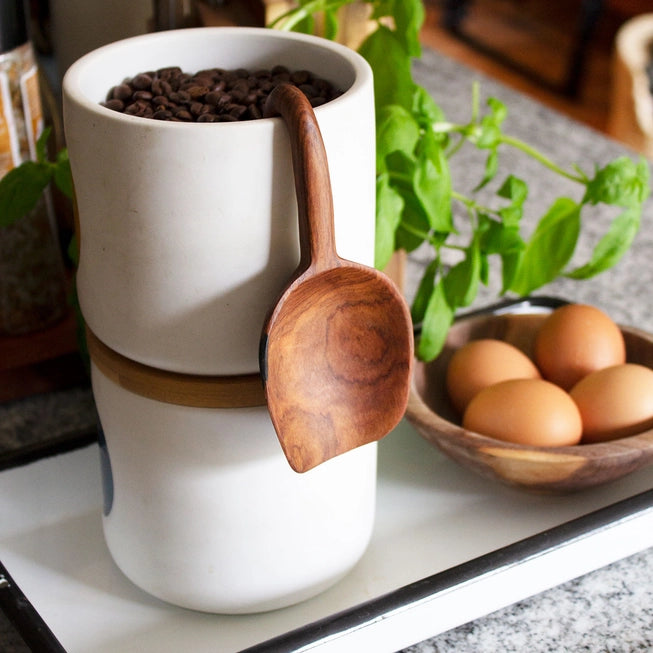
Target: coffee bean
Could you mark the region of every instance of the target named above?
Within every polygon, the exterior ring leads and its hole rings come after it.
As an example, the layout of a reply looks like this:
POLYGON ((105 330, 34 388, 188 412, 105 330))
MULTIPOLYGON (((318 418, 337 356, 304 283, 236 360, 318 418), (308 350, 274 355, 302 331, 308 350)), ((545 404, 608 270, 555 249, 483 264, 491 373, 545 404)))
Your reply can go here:
POLYGON ((172 118, 174 114, 170 111, 165 109, 159 109, 152 114, 152 119, 163 120, 168 120, 172 118))
POLYGON ((123 83, 116 86, 112 89, 112 99, 127 100, 131 97, 133 90, 128 84, 123 83))
POLYGON ((133 103, 128 105, 124 108, 124 113, 131 115, 141 115, 144 113, 143 109, 144 108, 137 103, 133 103))
POLYGON ((308 82, 310 78, 310 73, 305 70, 302 70, 291 73, 290 78, 291 82, 296 85, 299 86, 308 82))
POLYGON ((182 121, 188 121, 188 122, 193 120, 193 116, 192 115, 188 110, 184 109, 179 109, 174 113, 174 117, 182 121))
POLYGON ((191 96, 186 91, 181 90, 171 93, 171 99, 180 103, 190 103, 192 100, 191 96))
POLYGON ((173 76, 176 76, 182 73, 181 68, 176 66, 170 67, 162 68, 156 71, 157 78, 158 77, 166 80, 173 76))
POLYGON ((216 90, 212 90, 206 94, 205 98, 205 102, 213 106, 217 106, 220 102, 221 98, 225 95, 220 91, 216 90))
POLYGON ((254 120, 259 119, 263 117, 263 112, 256 104, 251 104, 247 107, 247 111, 250 119, 254 120))
POLYGON ((193 85, 189 85, 183 90, 186 90, 192 99, 196 99, 204 97, 210 90, 205 86, 194 84, 193 85))
POLYGON ((152 82, 152 78, 146 73, 136 75, 131 81, 131 85, 134 89, 141 90, 147 90, 151 89, 152 82))
POLYGON ((163 79, 153 79, 151 88, 153 94, 158 95, 169 95, 173 92, 171 84, 167 81, 163 79))
POLYGON ((110 109, 121 112, 125 109, 125 104, 121 99, 113 98, 106 101, 105 106, 110 109))
POLYGON ((303 83, 297 87, 310 99, 319 95, 317 90, 315 86, 305 83, 303 83))
POLYGON ((132 97, 133 100, 143 100, 148 102, 153 99, 153 94, 149 91, 143 90, 133 91, 132 97))
POLYGON ((206 105, 201 102, 197 101, 191 103, 189 109, 190 113, 194 116, 200 116, 201 114, 206 112, 205 107, 211 105, 206 105))
POLYGON ((235 117, 236 119, 240 119, 247 111, 247 106, 240 104, 231 104, 226 107, 228 114, 235 117))
POLYGON ((153 71, 142 72, 110 89, 103 104, 106 108, 135 116, 166 120, 190 122, 225 122, 262 119, 265 100, 275 86, 283 82, 293 83, 305 94, 314 107, 319 106, 338 96, 340 92, 326 80, 315 76, 308 70, 290 71, 287 67, 279 65, 269 69, 258 69, 252 72, 244 68, 229 70, 218 68, 206 69, 193 74, 183 72, 180 67, 172 66, 153 71))

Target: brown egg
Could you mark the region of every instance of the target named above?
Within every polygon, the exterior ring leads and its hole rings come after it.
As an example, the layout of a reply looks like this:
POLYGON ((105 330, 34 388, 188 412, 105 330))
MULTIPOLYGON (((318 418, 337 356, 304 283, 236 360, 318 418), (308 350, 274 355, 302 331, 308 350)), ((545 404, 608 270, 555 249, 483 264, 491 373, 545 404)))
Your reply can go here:
POLYGON ((501 440, 520 444, 546 447, 575 445, 579 443, 582 433, 582 425, 579 411, 569 394, 553 383, 540 379, 514 379, 495 384, 480 391, 470 402, 463 417, 463 428, 501 440))
POLYGON ((625 343, 620 329, 604 312, 592 306, 581 304, 569 304, 557 309, 545 320, 536 336, 534 347, 534 359, 544 378, 568 390, 587 374, 603 368, 625 363, 625 343))
POLYGON ((627 363, 606 368, 590 374, 577 383, 569 393, 578 406, 583 424, 583 436, 581 440, 585 443, 600 442, 634 434, 653 427, 653 370, 640 364, 627 363))
POLYGON ((449 396, 454 407, 462 414, 469 402, 479 391, 488 386, 506 380, 518 378, 540 378, 540 374, 534 363, 518 348, 506 342, 494 339, 481 339, 468 342, 454 353, 447 368, 446 385, 449 396))

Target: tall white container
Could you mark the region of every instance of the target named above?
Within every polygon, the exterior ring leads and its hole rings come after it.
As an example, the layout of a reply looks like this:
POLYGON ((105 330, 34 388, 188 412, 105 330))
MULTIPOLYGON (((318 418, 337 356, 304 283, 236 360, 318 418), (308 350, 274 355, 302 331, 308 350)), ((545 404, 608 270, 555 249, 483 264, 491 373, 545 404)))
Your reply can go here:
POLYGON ((195 387, 197 379, 222 384, 258 374, 258 342, 265 315, 299 261, 297 214, 290 148, 286 127, 279 118, 224 124, 187 124, 155 121, 114 112, 99 105, 112 86, 140 72, 175 65, 190 73, 206 68, 269 68, 278 64, 307 70, 338 85, 345 93, 315 110, 329 159, 334 197, 337 247, 341 256, 372 265, 374 242, 375 148, 372 76, 368 65, 351 49, 314 37, 251 28, 202 28, 151 34, 114 43, 85 55, 68 70, 63 83, 65 128, 77 200, 81 251, 77 282, 82 313, 100 348, 91 351, 93 389, 101 423, 105 501, 104 527, 107 544, 118 566, 132 581, 155 596, 184 607, 213 612, 238 613, 274 609, 308 598, 336 582, 359 560, 369 541, 374 518, 376 479, 376 443, 351 451, 300 475, 286 462, 264 404, 225 408, 202 404, 150 392, 159 383, 195 387))

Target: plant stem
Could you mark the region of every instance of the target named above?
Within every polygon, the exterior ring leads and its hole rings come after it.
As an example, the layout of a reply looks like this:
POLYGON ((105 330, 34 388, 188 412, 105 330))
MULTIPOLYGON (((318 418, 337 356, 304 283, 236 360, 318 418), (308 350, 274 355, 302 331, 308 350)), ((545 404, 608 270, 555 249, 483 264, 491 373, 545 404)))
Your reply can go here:
MULTIPOLYGON (((586 185, 588 180, 586 176, 581 174, 575 174, 564 169, 533 147, 521 140, 505 134, 501 134, 499 138, 499 142, 519 150, 536 160, 550 170, 570 180, 581 184, 586 185)), ((473 122, 467 125, 463 125, 450 122, 437 122, 432 125, 433 131, 440 134, 444 133, 447 134, 455 133, 462 134, 465 138, 469 138, 473 136, 473 122)))
POLYGON ((470 219, 472 219, 475 213, 481 213, 489 215, 500 216, 499 211, 488 206, 479 203, 473 199, 457 191, 452 190, 452 199, 459 201, 463 204, 470 214, 470 219))
POLYGON ((500 137, 500 142, 515 148, 527 154, 552 171, 557 173, 566 178, 573 181, 585 185, 587 182, 587 177, 578 175, 565 170, 558 165, 533 147, 522 141, 514 137, 503 134, 500 137))
POLYGON ((415 236, 432 244, 435 244, 430 234, 419 229, 405 222, 401 222, 399 226, 401 228, 415 236))

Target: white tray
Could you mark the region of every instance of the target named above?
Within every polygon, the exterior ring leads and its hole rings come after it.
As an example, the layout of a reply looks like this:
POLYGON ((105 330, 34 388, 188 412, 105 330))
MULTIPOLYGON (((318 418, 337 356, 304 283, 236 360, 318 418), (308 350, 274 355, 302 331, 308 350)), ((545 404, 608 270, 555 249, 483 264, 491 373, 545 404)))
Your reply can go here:
POLYGON ((408 423, 404 422, 380 443, 377 520, 370 546, 357 567, 339 584, 318 597, 288 609, 250 616, 224 616, 198 613, 170 606, 143 593, 124 577, 111 560, 102 536, 99 455, 96 445, 0 472, 0 561, 27 598, 68 653, 192 652, 273 651, 358 651, 393 652, 653 545, 653 468, 642 470, 607 486, 568 496, 533 495, 488 481, 456 465, 423 440, 408 423))

